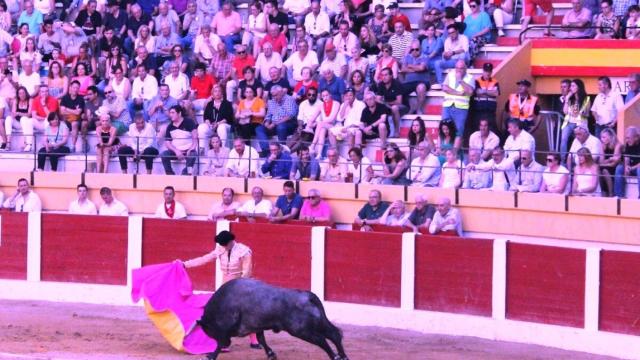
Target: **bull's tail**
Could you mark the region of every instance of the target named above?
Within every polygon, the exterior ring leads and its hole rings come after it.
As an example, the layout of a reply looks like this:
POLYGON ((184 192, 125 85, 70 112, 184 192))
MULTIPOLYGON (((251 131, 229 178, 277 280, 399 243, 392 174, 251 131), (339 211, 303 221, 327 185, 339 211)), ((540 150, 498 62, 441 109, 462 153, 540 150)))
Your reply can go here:
POLYGON ((324 309, 324 307, 320 299, 312 292, 308 292, 309 296, 309 301, 319 309, 322 319, 323 324, 325 327, 325 329, 338 335, 341 342, 343 335, 342 330, 333 324, 328 318, 324 309))

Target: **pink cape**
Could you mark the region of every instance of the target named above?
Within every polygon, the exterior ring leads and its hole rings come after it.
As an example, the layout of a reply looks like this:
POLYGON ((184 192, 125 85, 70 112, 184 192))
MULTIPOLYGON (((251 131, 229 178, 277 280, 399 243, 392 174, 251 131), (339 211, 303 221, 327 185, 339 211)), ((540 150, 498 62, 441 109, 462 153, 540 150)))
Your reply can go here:
POLYGON ((206 304, 210 298, 212 294, 193 294, 192 283, 182 263, 175 260, 175 262, 146 266, 132 271, 132 290, 131 295, 134 302, 144 299, 147 314, 168 342, 176 349, 193 354, 202 354, 215 351, 217 345, 215 341, 207 336, 199 326, 195 326, 195 322, 201 318, 206 304))

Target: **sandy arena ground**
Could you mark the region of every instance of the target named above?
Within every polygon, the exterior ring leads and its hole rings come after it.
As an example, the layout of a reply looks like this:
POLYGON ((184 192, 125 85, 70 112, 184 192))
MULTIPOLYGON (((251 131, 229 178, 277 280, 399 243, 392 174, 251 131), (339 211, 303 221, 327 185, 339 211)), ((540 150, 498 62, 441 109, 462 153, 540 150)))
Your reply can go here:
MULTIPOLYGON (((122 307, 26 301, 10 301, 0 300, 0 359, 117 360, 142 359, 197 359, 201 356, 191 356, 179 353, 169 346, 147 318, 141 307, 122 307)), ((453 359, 530 360, 536 359, 575 360, 613 359, 613 358, 560 350, 538 346, 484 340, 475 338, 432 335, 375 327, 361 327, 342 325, 347 353, 352 360, 387 359, 418 360, 432 359, 445 360, 453 359)), ((276 334, 268 333, 267 340, 277 353, 280 360, 316 359, 327 360, 326 355, 318 348, 291 337, 285 333, 276 334)), ((266 360, 263 350, 249 350, 248 339, 235 339, 230 353, 220 355, 219 360, 266 360)))

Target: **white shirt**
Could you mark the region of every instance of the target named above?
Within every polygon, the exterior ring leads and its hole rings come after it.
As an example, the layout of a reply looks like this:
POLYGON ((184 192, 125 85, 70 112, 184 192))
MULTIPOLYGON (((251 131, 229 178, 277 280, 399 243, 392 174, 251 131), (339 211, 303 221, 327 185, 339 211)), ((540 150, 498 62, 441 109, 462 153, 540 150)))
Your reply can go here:
POLYGON ((207 60, 211 60, 213 56, 211 49, 216 50, 218 45, 221 41, 219 37, 215 33, 211 32, 208 38, 209 40, 209 44, 206 43, 204 35, 200 34, 196 37, 194 47, 194 51, 193 49, 194 54, 200 54, 203 58, 207 60), (211 45, 211 48, 208 46, 211 45))
MULTIPOLYGON (((298 116, 298 120, 303 122, 306 126, 315 116, 321 112, 323 108, 322 106, 322 102, 317 99, 313 105, 308 99, 302 102, 299 107, 298 116)), ((315 119, 319 119, 316 116, 315 119)))
POLYGON ((450 231, 452 230, 457 232, 458 236, 463 236, 462 226, 459 211, 455 208, 450 208, 448 212, 444 216, 438 211, 436 211, 430 224, 429 229, 430 234, 436 234, 436 228, 451 219, 454 221, 454 224, 448 224, 443 226, 440 231, 450 231))
POLYGON ((69 214, 85 215, 97 215, 97 209, 94 203, 88 199, 84 199, 86 200, 81 203, 79 200, 75 200, 70 203, 68 210, 69 214))
POLYGON ((576 137, 573 142, 569 151, 573 156, 573 160, 576 165, 578 162, 578 158, 577 151, 584 147, 590 150, 592 156, 595 163, 598 163, 600 158, 603 154, 603 146, 600 140, 594 136, 590 134, 586 140, 584 144, 580 143, 576 137))
POLYGON ((280 54, 276 52, 272 52, 272 56, 269 58, 266 57, 262 51, 258 56, 256 60, 255 67, 257 73, 259 73, 260 78, 263 84, 265 84, 271 80, 269 73, 270 69, 274 67, 281 69, 283 65, 282 58, 280 54))
POLYGON ((483 152, 486 150, 492 150, 499 145, 500 141, 499 137, 494 133, 490 130, 486 139, 483 140, 480 131, 475 131, 477 132, 472 133, 469 140, 469 149, 477 149, 483 152))
POLYGON ((18 194, 15 198, 9 197, 4 201, 3 206, 5 208, 12 209, 16 212, 41 212, 42 208, 41 200, 37 194, 30 190, 25 196, 18 194))
POLYGON ((349 32, 346 38, 342 36, 343 35, 339 33, 333 37, 333 41, 338 53, 347 56, 351 56, 352 52, 352 49, 358 45, 359 41, 356 35, 351 32, 349 32))
POLYGON ((130 124, 128 132, 126 138, 123 142, 130 146, 133 150, 139 149, 141 152, 145 149, 154 145, 156 133, 154 127, 151 123, 146 122, 144 128, 140 131, 137 127, 135 123, 130 124))
MULTIPOLYGON (((337 117, 338 121, 342 122, 344 127, 357 126, 361 126, 361 121, 362 113, 366 106, 363 102, 357 99, 354 99, 353 103, 344 116, 341 116, 341 112, 340 110, 337 117)), ((341 104, 344 106, 346 104, 341 104)))
POLYGON ((298 14, 303 12, 311 6, 310 1, 311 0, 285 0, 283 5, 281 6, 285 9, 294 13, 298 14))
POLYGON ((347 66, 346 60, 342 54, 338 53, 333 61, 326 56, 320 67, 320 74, 323 74, 325 69, 331 69, 336 77, 342 77, 342 71, 343 67, 347 66))
POLYGON ((25 87, 27 91, 32 97, 36 95, 36 89, 41 85, 41 79, 38 73, 34 71, 31 75, 27 75, 23 72, 20 73, 17 78, 17 81, 20 85, 25 87))
POLYGON ((498 191, 504 191, 509 190, 511 184, 515 183, 515 170, 514 163, 505 158, 500 163, 496 163, 494 159, 479 164, 474 167, 477 169, 487 171, 492 171, 492 184, 489 190, 498 191))
POLYGON ((464 172, 464 178, 462 187, 466 189, 479 189, 488 188, 491 183, 490 174, 489 172, 477 169, 470 169, 468 166, 471 165, 475 166, 479 164, 484 164, 486 161, 480 160, 481 161, 477 164, 470 162, 467 166, 464 172))
POLYGON ((109 204, 104 203, 100 206, 98 214, 105 216, 128 216, 128 210, 126 206, 121 202, 114 198, 113 197, 113 201, 109 204))
POLYGON ((612 90, 607 94, 599 93, 594 100, 591 109, 595 116, 596 122, 599 125, 605 125, 616 124, 618 113, 624 106, 622 96, 618 93, 612 90))
POLYGON ((270 201, 263 198, 257 205, 254 199, 251 199, 246 202, 239 208, 237 210, 238 213, 247 213, 255 215, 258 214, 269 216, 271 213, 273 206, 270 201))
POLYGON ((510 161, 514 161, 520 158, 520 151, 527 150, 531 151, 532 157, 535 152, 535 140, 527 131, 521 130, 520 134, 516 137, 509 135, 504 145, 505 157, 509 159, 510 161))
MULTIPOLYGON (((461 53, 457 53, 450 58, 453 59, 464 59, 469 51, 469 41, 467 37, 462 34, 458 34, 458 38, 455 42, 450 39, 448 35, 444 42, 444 52, 450 51, 454 51, 465 50, 461 53)), ((455 72, 450 72, 453 73, 455 72)))
MULTIPOLYGON (((175 204, 175 206, 174 215, 172 219, 183 219, 187 217, 187 214, 185 209, 183 205, 179 202, 174 200, 175 204)), ((156 210, 155 215, 156 218, 167 219, 171 218, 167 215, 165 207, 165 202, 161 202, 163 203, 159 204, 156 210)))
POLYGON ((330 20, 328 14, 321 10, 317 16, 311 12, 305 16, 305 20, 304 23, 306 31, 311 35, 319 35, 323 33, 331 33, 330 24, 330 20))
POLYGON ((251 147, 245 145, 244 151, 241 157, 235 149, 235 148, 231 150, 229 154, 229 158, 227 162, 227 170, 231 171, 232 176, 244 177, 248 177, 250 172, 257 172, 258 168, 258 162, 259 156, 258 151, 251 147))
POLYGON ((295 81, 301 81, 302 77, 301 72, 304 67, 308 67, 313 68, 319 64, 317 55, 315 51, 309 50, 306 56, 301 60, 299 51, 294 52, 284 63, 285 67, 292 69, 293 75, 292 75, 295 81))
POLYGON ((426 185, 427 180, 434 185, 437 186, 438 182, 437 183, 438 179, 435 179, 435 183, 432 183, 434 173, 438 172, 441 166, 438 157, 432 154, 428 154, 424 161, 420 157, 416 158, 411 162, 411 166, 409 171, 407 171, 407 178, 411 180, 415 183, 426 185))
POLYGON ((533 161, 527 166, 521 164, 518 174, 515 177, 515 182, 511 184, 511 190, 517 190, 523 192, 538 192, 540 188, 542 181, 542 175, 545 169, 542 165, 534 161, 533 161))
POLYGON ((164 82, 167 86, 168 84, 170 96, 176 99, 182 99, 187 91, 189 91, 189 81, 186 75, 182 73, 178 73, 178 77, 175 77, 171 74, 164 78, 164 82))
MULTIPOLYGON (((552 172, 549 167, 545 169, 542 177, 548 191, 555 192, 559 189, 562 178, 569 175, 569 171, 565 166, 559 165, 555 172, 552 172)), ((563 190, 564 194, 568 192, 568 178, 563 190)))
POLYGON ((130 96, 131 99, 141 98, 145 100, 150 100, 158 94, 158 85, 157 81, 155 77, 147 74, 143 81, 139 76, 134 79, 130 96))
POLYGON ((367 169, 371 166, 371 162, 367 157, 363 157, 360 161, 360 166, 356 169, 354 164, 350 159, 347 166, 347 172, 353 174, 353 183, 355 184, 364 183, 368 183, 365 178, 367 177, 366 173, 367 169))

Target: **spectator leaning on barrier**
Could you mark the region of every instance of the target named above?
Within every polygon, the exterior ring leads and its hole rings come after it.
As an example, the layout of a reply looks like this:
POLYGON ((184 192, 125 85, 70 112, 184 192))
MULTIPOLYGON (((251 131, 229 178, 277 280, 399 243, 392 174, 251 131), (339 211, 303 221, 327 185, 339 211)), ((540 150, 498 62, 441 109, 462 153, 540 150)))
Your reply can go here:
POLYGON ((311 189, 308 191, 308 195, 302 206, 300 213, 300 220, 314 223, 315 222, 326 222, 331 221, 331 209, 327 201, 322 199, 320 191, 316 189, 311 189))
POLYGON ((562 26, 567 28, 559 35, 565 38, 579 39, 590 38, 592 35, 593 31, 587 27, 591 25, 592 17, 592 11, 585 7, 583 0, 571 0, 572 9, 565 13, 562 22, 562 26))
POLYGON ((16 192, 5 200, 3 204, 3 208, 12 209, 16 212, 40 212, 42 208, 41 200, 37 194, 31 190, 29 183, 26 179, 22 178, 18 180, 16 192))
POLYGON ((415 207, 413 211, 409 214, 407 225, 412 227, 414 233, 428 233, 430 225, 435 214, 436 210, 434 206, 428 203, 427 199, 424 195, 418 194, 415 198, 415 207))
POLYGON ((111 189, 107 187, 102 187, 100 190, 100 195, 104 203, 100 206, 98 214, 108 216, 128 216, 129 214, 127 207, 121 202, 114 198, 113 194, 111 189))
POLYGON ((231 188, 223 188, 221 195, 222 199, 220 202, 215 202, 212 206, 209 212, 207 219, 214 221, 221 220, 231 216, 235 215, 237 210, 240 206, 240 202, 234 201, 235 191, 231 188))
POLYGON ((77 192, 78 198, 69 204, 68 212, 69 214, 84 215, 97 215, 97 209, 95 205, 92 201, 88 199, 88 187, 84 184, 78 184, 77 187, 77 192))
POLYGON ((511 184, 515 183, 515 170, 514 163, 505 159, 505 152, 501 147, 496 147, 492 153, 492 159, 484 163, 472 166, 468 166, 471 170, 476 169, 491 172, 492 185, 487 189, 495 191, 505 191, 510 189, 511 184))
POLYGON ((542 165, 536 162, 534 158, 534 153, 528 150, 523 150, 520 157, 521 163, 517 174, 514 178, 514 181, 511 185, 511 190, 522 192, 538 192, 540 189, 542 181, 542 175, 545 169, 542 165))
POLYGON ((146 170, 147 174, 151 174, 153 169, 153 161, 159 154, 158 149, 154 146, 156 133, 154 127, 151 123, 145 122, 144 117, 140 112, 134 118, 134 122, 129 125, 129 129, 126 137, 124 137, 122 144, 118 149, 118 154, 122 173, 126 174, 128 170, 128 157, 137 164, 140 160, 144 160, 146 170))
POLYGON ((369 194, 369 198, 368 202, 364 205, 358 213, 354 221, 356 225, 361 225, 361 229, 367 230, 371 230, 370 224, 376 224, 380 223, 380 218, 386 211, 389 206, 389 203, 381 200, 381 192, 378 190, 371 190, 369 194))
POLYGON ((171 186, 166 186, 163 191, 164 200, 157 208, 155 214, 155 218, 170 219, 183 219, 187 218, 187 214, 185 209, 183 205, 179 202, 175 200, 175 189, 171 186))
POLYGON ((282 222, 291 219, 297 219, 303 204, 303 198, 295 192, 295 186, 293 181, 285 181, 283 185, 283 195, 278 196, 275 206, 272 210, 268 221, 275 222, 282 222))
POLYGON ((450 233, 459 236, 464 236, 462 228, 462 221, 458 209, 452 207, 450 199, 442 196, 438 201, 436 205, 437 209, 429 226, 429 233, 433 234, 446 233, 450 233))
POLYGON ((352 182, 356 184, 365 183, 370 183, 373 178, 374 173, 370 160, 364 156, 360 147, 352 147, 348 152, 350 160, 347 166, 347 176, 345 180, 347 182, 352 182))
POLYGON ((640 199, 640 132, 636 126, 629 126, 625 132, 625 148, 623 154, 623 164, 619 164, 616 168, 615 174, 614 191, 615 196, 621 197, 625 197, 625 177, 636 175, 638 184, 638 193, 640 199))
POLYGON ((327 160, 320 164, 320 180, 328 182, 345 182, 347 175, 347 164, 346 160, 340 157, 339 153, 337 149, 332 147, 327 150, 327 160))
POLYGON ((251 218, 256 217, 261 217, 268 218, 272 212, 273 207, 272 202, 263 198, 264 194, 263 189, 257 186, 253 188, 251 193, 252 199, 246 201, 242 206, 237 209, 237 215, 251 218))

